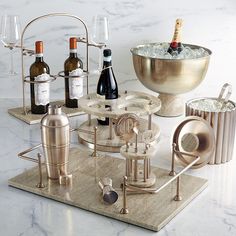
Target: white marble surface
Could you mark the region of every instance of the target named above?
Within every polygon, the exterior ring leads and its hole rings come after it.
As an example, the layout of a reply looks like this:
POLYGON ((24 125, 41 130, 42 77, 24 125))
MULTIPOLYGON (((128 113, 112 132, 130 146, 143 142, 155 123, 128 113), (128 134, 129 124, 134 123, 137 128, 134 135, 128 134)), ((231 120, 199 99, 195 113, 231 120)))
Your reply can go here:
MULTIPOLYGON (((205 46, 213 51, 209 68, 205 80, 193 91, 183 96, 187 99, 202 96, 217 96, 222 85, 227 81, 233 85, 233 92, 236 86, 235 73, 236 53, 235 55, 236 4, 235 0, 220 0, 194 1, 181 0, 177 1, 137 0, 114 0, 110 1, 98 0, 60 0, 56 1, 0 0, 0 13, 13 13, 21 16, 22 27, 31 19, 39 15, 51 12, 67 12, 78 15, 91 25, 92 16, 97 13, 109 15, 111 37, 108 45, 113 49, 113 65, 120 88, 128 88, 134 90, 148 91, 136 79, 132 65, 131 55, 129 51, 131 47, 141 43, 148 42, 168 41, 172 38, 173 25, 176 18, 181 16, 184 20, 183 42, 205 46)), ((7 115, 7 109, 21 105, 21 76, 10 77, 6 76, 9 64, 9 52, 6 48, 0 47, 0 143, 0 235, 14 236, 49 235, 151 235, 155 233, 146 230, 91 213, 9 187, 6 183, 8 179, 20 173, 33 165, 17 158, 17 153, 40 142, 40 133, 38 125, 30 126, 7 115)), ((191 174, 209 179, 209 187, 165 227, 157 235, 188 236, 206 236, 211 235, 236 236, 236 157, 230 162, 224 165, 212 166, 206 166, 199 170, 188 171, 191 174)), ((53 73, 61 70, 67 51, 66 41, 70 34, 78 34, 73 25, 68 28, 68 22, 56 21, 36 26, 28 36, 28 44, 31 48, 36 39, 45 39, 46 47, 45 57, 50 65, 53 73)), ((161 140, 158 146, 159 152, 154 164, 167 169, 170 165, 170 153, 171 139, 174 128, 181 118, 165 118, 155 117, 155 121, 161 126, 161 140)), ((52 97, 61 99, 64 93, 61 81, 56 81, 52 89, 52 97)), ((15 50, 16 71, 20 72, 20 59, 19 51, 15 50)), ((77 126, 83 121, 85 117, 71 118, 73 128, 77 126)), ((91 79, 90 88, 94 92, 97 78, 91 79)), ((97 57, 96 51, 92 50, 90 59, 93 63, 97 57)), ((232 93, 232 100, 236 101, 236 92, 232 93)), ((34 59, 30 58, 27 62, 26 68, 34 59)), ((74 134, 73 143, 77 143, 77 138, 74 134)))

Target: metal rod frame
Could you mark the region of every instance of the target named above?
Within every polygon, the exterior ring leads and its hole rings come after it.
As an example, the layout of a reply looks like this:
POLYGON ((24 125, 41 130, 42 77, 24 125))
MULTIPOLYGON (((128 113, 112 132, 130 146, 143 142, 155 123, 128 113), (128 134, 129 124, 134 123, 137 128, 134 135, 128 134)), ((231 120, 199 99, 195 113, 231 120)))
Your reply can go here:
MULTIPOLYGON (((82 42, 86 44, 86 70, 84 71, 88 72, 89 70, 89 55, 88 48, 89 46, 93 46, 98 47, 98 45, 94 45, 89 43, 88 40, 88 30, 87 26, 83 20, 77 16, 66 13, 51 13, 49 14, 43 15, 35 18, 28 23, 24 28, 21 35, 21 39, 20 46, 16 46, 20 48, 21 48, 21 56, 22 76, 22 82, 23 102, 23 111, 25 115, 27 114, 25 98, 25 85, 26 79, 24 67, 24 56, 28 54, 31 55, 33 50, 29 50, 25 48, 24 47, 24 37, 25 33, 29 27, 31 25, 37 21, 41 20, 42 19, 51 17, 60 16, 73 18, 81 22, 84 27, 85 31, 85 35, 86 37, 82 39, 77 39, 78 42, 82 42), (30 52, 31 53, 26 53, 26 52, 30 52)), ((87 95, 89 92, 88 79, 88 75, 86 76, 87 80, 87 95)), ((100 44, 99 47, 101 46, 100 44)))
POLYGON ((178 178, 196 163, 196 162, 200 160, 200 157, 197 156, 195 160, 194 160, 182 170, 165 183, 159 187, 157 188, 141 188, 137 187, 127 184, 127 176, 124 176, 123 185, 123 206, 120 212, 122 214, 128 214, 122 209, 126 209, 126 212, 128 212, 127 203, 127 191, 129 191, 133 193, 142 193, 157 194, 175 180, 177 179, 177 186, 176 195, 174 198, 175 201, 179 201, 182 199, 180 195, 180 178, 178 178))

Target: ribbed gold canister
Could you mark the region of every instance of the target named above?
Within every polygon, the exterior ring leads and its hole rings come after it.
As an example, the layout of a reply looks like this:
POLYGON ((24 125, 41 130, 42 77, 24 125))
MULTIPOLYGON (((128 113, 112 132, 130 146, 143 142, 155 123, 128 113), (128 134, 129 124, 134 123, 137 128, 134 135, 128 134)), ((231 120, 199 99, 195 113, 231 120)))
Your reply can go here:
POLYGON ((219 164, 227 162, 231 160, 233 155, 234 143, 235 138, 236 116, 236 104, 232 101, 227 101, 232 104, 233 108, 228 111, 216 112, 211 112, 193 108, 191 105, 194 101, 194 103, 204 99, 213 99, 218 100, 215 98, 199 98, 197 99, 192 99, 186 103, 186 116, 197 116, 201 117, 207 121, 208 121, 211 126, 214 130, 216 147, 215 151, 212 156, 208 164, 219 164))

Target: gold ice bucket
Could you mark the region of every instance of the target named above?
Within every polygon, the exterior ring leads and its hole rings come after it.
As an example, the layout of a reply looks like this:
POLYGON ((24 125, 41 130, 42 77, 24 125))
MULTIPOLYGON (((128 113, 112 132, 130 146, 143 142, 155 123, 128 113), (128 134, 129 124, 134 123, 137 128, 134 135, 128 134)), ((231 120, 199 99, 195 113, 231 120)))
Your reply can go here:
MULTIPOLYGON (((183 114, 184 110, 184 104, 179 94, 185 93, 190 91, 197 87, 201 83, 205 76, 208 68, 210 57, 212 53, 208 48, 200 47, 207 51, 209 55, 203 57, 190 59, 163 59, 155 58, 139 55, 139 50, 147 47, 151 47, 157 45, 155 42, 150 44, 140 45, 131 49, 131 51, 133 58, 133 64, 135 72, 138 78, 143 85, 147 88, 155 92, 159 93, 159 97, 162 103, 162 108, 157 113, 158 115, 163 116, 178 116, 183 114)), ((193 49, 197 49, 201 46, 187 44, 183 44, 193 49)))

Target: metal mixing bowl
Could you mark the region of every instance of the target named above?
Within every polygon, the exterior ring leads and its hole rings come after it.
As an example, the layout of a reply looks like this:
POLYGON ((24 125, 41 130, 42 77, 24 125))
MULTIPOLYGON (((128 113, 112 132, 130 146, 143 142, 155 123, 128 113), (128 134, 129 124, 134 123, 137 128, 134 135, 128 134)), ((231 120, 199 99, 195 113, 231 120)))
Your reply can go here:
MULTIPOLYGON (((141 47, 142 48, 149 47, 157 45, 155 42, 150 44, 140 45, 131 49, 131 51, 133 58, 133 63, 136 74, 141 83, 147 88, 153 91, 160 93, 160 98, 162 102, 163 109, 158 112, 159 115, 168 116, 177 116, 183 114, 183 109, 179 112, 177 107, 173 107, 174 105, 176 106, 177 97, 174 95, 185 93, 190 91, 197 87, 201 82, 204 78, 208 68, 210 56, 212 53, 209 49, 202 47, 204 49, 210 54, 203 57, 191 59, 165 59, 155 58, 144 56, 138 54, 141 47), (171 104, 166 104, 171 102, 171 104), (172 108, 170 107, 172 103, 172 108)), ((197 49, 201 46, 186 44, 184 44, 184 46, 188 46, 192 49, 197 49)))

